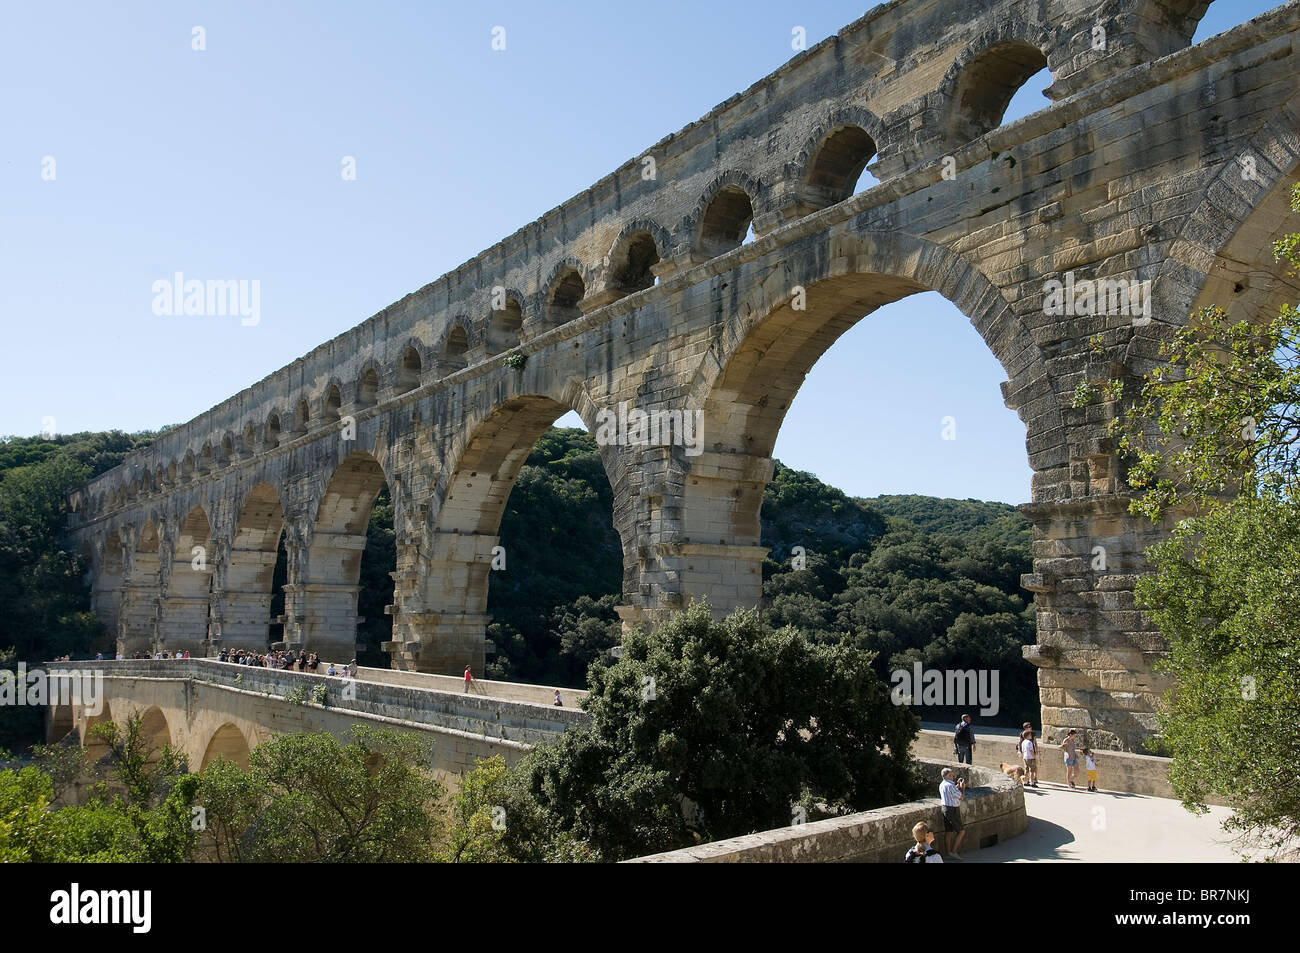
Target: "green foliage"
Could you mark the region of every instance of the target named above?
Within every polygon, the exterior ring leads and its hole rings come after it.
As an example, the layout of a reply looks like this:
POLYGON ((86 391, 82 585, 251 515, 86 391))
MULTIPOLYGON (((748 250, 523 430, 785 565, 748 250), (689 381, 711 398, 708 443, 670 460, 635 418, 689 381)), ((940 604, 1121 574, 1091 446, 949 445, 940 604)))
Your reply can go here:
POLYGON ((504 847, 503 840, 507 819, 505 808, 508 768, 500 755, 487 759, 478 759, 474 769, 464 779, 461 790, 452 800, 452 821, 444 860, 454 863, 509 862, 513 859, 504 847))
POLYGON ((1224 309, 1213 307, 1199 311, 1163 350, 1169 361, 1149 374, 1139 400, 1117 426, 1121 450, 1132 460, 1127 477, 1130 486, 1142 493, 1132 508, 1158 521, 1168 511, 1184 513, 1240 493, 1285 493, 1300 472, 1300 407, 1300 313, 1286 305, 1278 317, 1267 322, 1231 321, 1224 309))
POLYGON ((326 705, 328 697, 328 686, 323 682, 317 684, 312 691, 312 700, 315 704, 323 706, 326 705))
MULTIPOLYGON (((88 804, 52 808, 56 779, 37 767, 0 771, 0 860, 52 863, 89 862, 177 862, 189 860, 197 838, 189 822, 199 779, 184 773, 186 765, 167 748, 159 752, 148 749, 141 735, 139 716, 134 716, 122 727, 103 722, 92 730, 110 746, 110 784, 100 784, 88 804), (112 792, 113 787, 125 792, 125 798, 112 792)), ((48 749, 37 760, 47 769, 55 767, 59 785, 67 788, 72 781, 64 772, 74 762, 52 761, 48 749)))
MULTIPOLYGON (((361 562, 359 583, 358 614, 363 618, 357 629, 357 656, 359 664, 387 668, 391 664, 389 656, 379 648, 380 644, 392 638, 392 617, 384 612, 385 607, 392 602, 393 592, 392 572, 396 570, 396 542, 393 506, 388 488, 385 484, 377 497, 368 523, 366 543, 361 562)), ((348 658, 334 660, 346 663, 348 658)))
POLYGON ((308 691, 305 685, 299 684, 287 692, 284 697, 286 702, 299 705, 304 704, 308 699, 308 691))
POLYGON ((1158 572, 1138 582, 1138 597, 1171 645, 1162 669, 1177 679, 1161 721, 1163 744, 1174 758, 1169 777, 1176 793, 1189 808, 1202 811, 1210 794, 1229 798, 1235 809, 1226 826, 1264 836, 1278 850, 1294 844, 1300 831, 1300 792, 1295 783, 1295 765, 1300 762, 1300 733, 1295 729, 1300 712, 1300 507, 1294 499, 1243 497, 1178 525, 1171 539, 1147 550, 1158 572))
POLYGON ((414 735, 354 725, 346 745, 327 733, 287 734, 257 747, 251 754, 247 780, 237 777, 229 766, 210 765, 199 778, 198 800, 207 808, 208 823, 219 846, 211 848, 224 859, 259 862, 425 862, 434 860, 445 830, 439 807, 446 790, 422 771, 428 761, 428 742, 414 735))
POLYGON ((516 350, 509 353, 505 360, 505 364, 512 369, 520 371, 526 366, 527 360, 527 355, 520 351, 516 350))
POLYGON ((648 633, 634 633, 624 641, 624 656, 614 664, 597 663, 589 672, 591 726, 571 729, 554 742, 534 749, 517 766, 507 787, 505 846, 520 860, 535 860, 567 845, 549 843, 554 831, 569 837, 568 846, 587 845, 607 859, 618 859, 790 824, 793 805, 809 790, 828 802, 859 811, 907 799, 917 791, 908 753, 918 725, 911 712, 890 703, 887 688, 872 671, 872 657, 847 645, 817 645, 793 629, 772 630, 753 612, 736 612, 723 622, 714 622, 705 606, 697 604, 648 633))

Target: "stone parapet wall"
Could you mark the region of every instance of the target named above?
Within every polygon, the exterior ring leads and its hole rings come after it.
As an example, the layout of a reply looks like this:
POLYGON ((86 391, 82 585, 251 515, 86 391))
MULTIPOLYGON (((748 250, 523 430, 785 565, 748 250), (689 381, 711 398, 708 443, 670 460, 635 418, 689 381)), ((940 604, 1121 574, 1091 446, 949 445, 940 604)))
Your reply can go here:
MULTIPOLYGON (((940 837, 943 830, 942 810, 936 796, 885 808, 768 831, 638 858, 629 862, 652 863, 900 863, 913 841, 911 830, 917 822, 926 822, 940 837)), ((969 785, 961 811, 967 835, 962 852, 964 857, 977 853, 981 845, 991 846, 1023 833, 1028 824, 1022 787, 999 773, 980 767, 955 766, 941 761, 918 759, 936 789, 942 767, 954 767, 957 776, 966 777, 969 785)))

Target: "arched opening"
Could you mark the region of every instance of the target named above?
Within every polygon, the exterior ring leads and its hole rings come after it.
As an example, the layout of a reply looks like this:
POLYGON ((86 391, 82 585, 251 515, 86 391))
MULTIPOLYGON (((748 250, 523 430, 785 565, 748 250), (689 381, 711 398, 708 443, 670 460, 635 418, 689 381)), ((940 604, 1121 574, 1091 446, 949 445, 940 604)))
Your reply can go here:
POLYGON ((379 383, 378 375, 374 368, 369 368, 362 373, 358 385, 358 403, 362 406, 370 406, 376 403, 378 399, 379 383))
POLYGON ((337 421, 340 417, 342 402, 341 392, 338 386, 332 384, 326 389, 322 413, 323 419, 327 421, 337 421))
POLYGON ((280 418, 278 414, 273 414, 268 418, 265 429, 266 439, 265 443, 268 450, 277 448, 280 442, 281 430, 280 418))
POLYGON ((585 284, 577 268, 567 268, 558 275, 554 281, 548 298, 547 319, 548 326, 556 327, 582 316, 579 303, 586 295, 585 284))
POLYGON ((489 354, 495 354, 510 349, 518 344, 523 321, 522 310, 517 300, 508 296, 500 309, 493 308, 489 322, 487 338, 489 354))
POLYGON ((230 465, 234 457, 234 444, 233 437, 229 434, 224 434, 221 443, 221 463, 223 467, 230 465))
POLYGON ((261 483, 253 487, 246 496, 238 517, 228 556, 221 624, 222 647, 264 650, 273 641, 271 628, 274 613, 272 603, 277 591, 274 585, 274 573, 279 553, 282 549, 283 513, 279 494, 271 484, 261 483))
POLYGON ((204 770, 212 762, 219 759, 228 760, 247 772, 249 766, 250 748, 241 731, 233 723, 226 723, 215 732, 205 749, 200 766, 200 771, 204 770))
POLYGON ((141 717, 140 736, 144 750, 150 763, 156 763, 161 759, 164 748, 172 745, 170 727, 164 714, 160 708, 153 706, 146 710, 141 717))
POLYGON ((116 646, 122 598, 123 575, 125 566, 125 556, 119 536, 115 532, 109 534, 103 545, 103 549, 98 562, 98 567, 93 579, 91 593, 91 607, 103 625, 109 644, 116 646))
POLYGON ((625 294, 631 294, 653 286, 657 280, 651 268, 660 261, 660 255, 653 237, 649 231, 641 230, 626 237, 611 257, 611 280, 614 288, 625 294))
MULTIPOLYGON (((300 636, 304 649, 331 660, 347 662, 354 656, 357 642, 358 612, 358 592, 361 564, 374 503, 386 484, 384 472, 373 456, 362 450, 349 455, 333 473, 318 508, 307 563, 309 578, 303 587, 304 602, 297 613, 302 617, 300 636)), ((386 588, 389 604, 393 591, 391 578, 386 588)), ((292 641, 295 634, 290 630, 285 637, 292 641)))
POLYGON ((209 635, 210 598, 213 554, 211 550, 210 525, 207 515, 201 507, 194 507, 186 516, 181 524, 173 554, 168 591, 164 601, 161 622, 164 649, 172 653, 188 651, 192 655, 203 656, 209 635))
POLYGON ((407 346, 402 353, 398 376, 399 392, 405 392, 419 387, 422 370, 422 364, 419 352, 414 346, 407 346))
POLYGON ((1000 125, 1014 96, 1034 75, 1046 70, 1048 65, 1044 54, 1034 45, 1022 40, 1010 40, 990 47, 963 67, 953 83, 946 130, 951 144, 958 145, 976 139, 1000 125))
POLYGON ((141 529, 131 561, 123 590, 119 627, 119 650, 128 657, 137 652, 153 652, 157 634, 156 623, 160 603, 159 582, 160 557, 158 528, 151 520, 141 529))
POLYGON ((804 187, 809 199, 820 208, 840 202, 876 182, 875 178, 865 171, 867 165, 876 154, 878 148, 871 136, 859 126, 846 125, 834 130, 827 136, 810 165, 804 187))
POLYGON ((308 401, 304 398, 300 398, 296 405, 294 419, 294 433, 299 435, 304 434, 308 431, 310 422, 310 413, 308 401))
POLYGON ((741 245, 750 234, 754 213, 750 197, 742 188, 728 185, 718 190, 711 199, 701 218, 697 245, 698 251, 708 257, 716 257, 741 245))
POLYGON ((511 399, 475 425, 457 461, 437 517, 430 556, 435 565, 448 567, 428 583, 440 595, 444 613, 433 631, 414 632, 424 643, 418 658, 397 660, 400 666, 444 674, 461 672, 468 663, 476 674, 485 666, 484 631, 497 644, 492 676, 580 684, 588 661, 615 641, 618 627, 613 608, 622 584, 622 543, 612 527, 612 497, 600 450, 588 434, 551 426, 570 409, 552 398, 536 395, 511 399), (564 533, 564 545, 555 543, 559 532, 564 533), (494 621, 486 630, 489 610, 494 621))
POLYGON ((187 451, 183 460, 181 476, 183 482, 188 482, 193 479, 195 471, 195 459, 192 451, 187 451))
POLYGON ((198 469, 200 473, 210 473, 214 468, 214 456, 210 444, 206 443, 202 446, 198 462, 198 469))
POLYGON ((459 326, 453 326, 448 335, 444 352, 444 361, 449 369, 458 369, 467 366, 467 356, 469 348, 468 335, 464 328, 459 326))
MULTIPOLYGON (((1012 504, 1025 501, 1030 485, 1023 424, 1004 406, 998 386, 1008 371, 958 309, 929 291, 928 276, 857 273, 807 283, 807 310, 797 310, 787 302, 731 331, 738 338, 719 374, 697 390, 706 423, 706 451, 686 474, 682 524, 690 542, 714 551, 706 570, 688 557, 680 561, 685 596, 706 596, 718 611, 760 602, 774 624, 796 623, 817 641, 844 641, 877 653, 878 676, 918 663, 943 671, 980 668, 1000 671, 1001 723, 1038 717, 1037 674, 1020 653, 1037 635, 1031 596, 1020 589, 1020 574, 1032 571, 1031 532, 1012 504), (981 503, 967 488, 998 468, 998 447, 1007 463, 999 478, 979 485, 981 497, 992 486, 1012 487, 999 503, 981 503), (785 432, 792 438, 780 444, 782 463, 818 474, 768 469, 785 432), (978 402, 966 390, 977 363, 984 385, 978 402), (963 335, 936 326, 935 311, 967 328, 963 335), (889 407, 886 413, 854 413, 856 407, 889 407), (814 420, 819 440, 799 433, 814 420), (918 492, 964 499, 916 496, 918 492), (826 439, 837 432, 853 439, 826 439)), ((949 712, 922 710, 922 716, 942 721, 949 712)))
POLYGON ((241 447, 241 454, 243 458, 248 459, 255 455, 257 451, 257 445, 256 430, 252 422, 246 424, 243 431, 241 447))

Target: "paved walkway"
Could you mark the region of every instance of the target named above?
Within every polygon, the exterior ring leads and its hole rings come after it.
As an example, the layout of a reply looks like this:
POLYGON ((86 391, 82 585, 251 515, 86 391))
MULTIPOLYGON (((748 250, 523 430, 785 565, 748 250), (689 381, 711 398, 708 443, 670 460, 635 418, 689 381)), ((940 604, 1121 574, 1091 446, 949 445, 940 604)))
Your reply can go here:
MULTIPOLYGON (((1220 829, 1221 821, 1231 813, 1228 808, 1211 806, 1208 815, 1194 816, 1174 800, 1133 794, 1100 792, 1094 793, 1040 781, 1040 787, 1024 789, 1029 824, 1025 833, 991 848, 966 855, 968 862, 1174 862, 1179 863, 1240 862, 1243 850, 1235 847, 1229 834, 1220 829)), ((1252 858, 1261 854, 1250 851, 1252 858)))

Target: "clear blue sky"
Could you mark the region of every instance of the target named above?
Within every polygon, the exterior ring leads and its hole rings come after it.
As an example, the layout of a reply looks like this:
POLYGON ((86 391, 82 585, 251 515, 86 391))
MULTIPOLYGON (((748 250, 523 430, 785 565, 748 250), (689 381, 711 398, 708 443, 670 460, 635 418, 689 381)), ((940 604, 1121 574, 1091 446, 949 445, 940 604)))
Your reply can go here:
MULTIPOLYGON (((542 3, 55 3, 7 4, 0 26, 0 306, 6 361, 0 385, 0 434, 35 435, 49 417, 58 431, 151 429, 188 420, 492 245, 788 60, 792 27, 803 26, 811 46, 864 13, 866 5, 832 1, 794 5, 774 2, 542 3), (243 328, 237 318, 160 318, 152 313, 152 283, 177 271, 198 277, 258 279, 262 292, 260 324, 243 328), (491 30, 506 27, 506 51, 491 50, 491 30), (356 157, 356 181, 339 175, 343 156, 356 157), (205 51, 191 49, 194 26, 204 27, 205 51), (46 156, 54 158, 54 180, 41 178, 46 156)), ((1000 401, 1001 369, 965 317, 934 293, 890 305, 853 329, 814 367, 783 428, 776 456, 856 495, 909 492, 1021 502, 1030 498, 1023 425, 1000 401), (944 416, 956 418, 957 440, 940 439, 944 416)), ((1216 0, 1200 27, 1199 40, 1277 5, 1256 0, 1216 0)), ((1041 107, 1046 77, 1034 77, 1011 104, 1008 120, 1041 107)))

